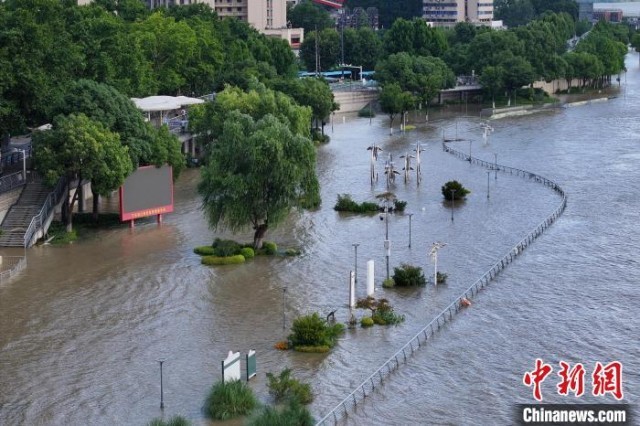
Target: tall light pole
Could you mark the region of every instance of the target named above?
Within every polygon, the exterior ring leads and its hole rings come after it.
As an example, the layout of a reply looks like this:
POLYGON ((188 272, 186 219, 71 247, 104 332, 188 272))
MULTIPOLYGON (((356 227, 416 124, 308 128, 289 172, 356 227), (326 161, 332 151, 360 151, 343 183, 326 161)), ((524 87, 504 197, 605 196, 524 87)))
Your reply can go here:
POLYGON ((408 214, 409 218, 409 243, 408 247, 411 248, 412 236, 412 228, 411 223, 412 225, 412 219, 413 213, 409 213, 411 214, 408 214))
POLYGON ((451 189, 451 221, 455 220, 454 219, 454 195, 456 191, 455 189, 451 189))
POLYGON ((494 161, 495 177, 494 177, 497 181, 497 169, 498 171, 497 158, 498 154, 496 153, 494 153, 494 161))
POLYGON ((384 245, 386 252, 386 278, 389 279, 390 277, 389 261, 390 255, 390 245, 388 227, 388 218, 389 212, 388 201, 389 200, 385 199, 384 214, 384 219, 382 216, 381 219, 385 221, 385 240, 384 245))
POLYGON ((487 199, 491 198, 490 197, 490 170, 487 170, 487 199))
POLYGON ((23 181, 26 181, 26 151, 22 149, 16 148, 14 148, 15 152, 19 152, 22 154, 23 172, 23 181))
POLYGON ((353 243, 352 245, 354 248, 355 253, 354 268, 354 281, 357 285, 357 252, 358 246, 361 244, 357 243, 353 243))
POLYGON ((163 363, 166 361, 164 360, 157 360, 158 363, 159 361, 160 369, 160 383, 161 397, 160 408, 163 409, 164 409, 163 393, 163 363))
POLYGON ((470 139, 469 144, 469 158, 468 160, 470 163, 472 158, 471 155, 472 142, 470 139))
POLYGON ((434 285, 437 286, 438 279, 437 274, 437 256, 438 250, 447 245, 444 243, 438 242, 434 242, 431 249, 429 253, 429 256, 433 259, 434 263, 434 285))

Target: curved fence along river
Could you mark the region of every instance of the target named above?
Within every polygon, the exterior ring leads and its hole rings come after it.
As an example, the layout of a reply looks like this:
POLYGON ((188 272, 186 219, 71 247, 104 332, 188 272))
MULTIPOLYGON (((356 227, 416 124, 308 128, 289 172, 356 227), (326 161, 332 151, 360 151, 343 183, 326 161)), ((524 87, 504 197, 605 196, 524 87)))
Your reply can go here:
POLYGON ((461 159, 493 171, 499 171, 520 177, 532 180, 550 188, 560 195, 561 201, 555 210, 550 214, 487 271, 446 307, 392 356, 379 368, 366 379, 342 401, 315 424, 320 425, 331 423, 337 424, 341 418, 348 415, 350 409, 354 408, 380 385, 384 384, 384 379, 402 364, 407 362, 407 357, 412 355, 414 351, 427 344, 430 338, 437 332, 459 312, 464 308, 463 300, 472 300, 475 295, 484 288, 507 266, 520 254, 558 218, 566 208, 567 200, 566 194, 558 184, 548 179, 531 172, 489 162, 470 156, 448 146, 446 142, 442 142, 443 150, 461 159))

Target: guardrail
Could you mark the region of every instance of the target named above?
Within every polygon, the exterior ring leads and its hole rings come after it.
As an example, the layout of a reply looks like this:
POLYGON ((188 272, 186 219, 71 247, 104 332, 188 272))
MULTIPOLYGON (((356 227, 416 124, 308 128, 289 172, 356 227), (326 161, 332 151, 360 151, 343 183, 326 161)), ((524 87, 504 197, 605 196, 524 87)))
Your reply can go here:
POLYGON ((24 235, 24 247, 28 248, 35 233, 44 226, 44 222, 62 197, 66 189, 66 178, 60 178, 55 188, 47 197, 39 213, 33 217, 24 235))
POLYGON ((562 197, 561 202, 555 210, 514 246, 477 280, 456 298, 394 354, 390 358, 326 415, 316 423, 316 425, 337 424, 343 417, 348 416, 348 410, 354 408, 379 386, 383 384, 385 378, 395 370, 410 357, 413 352, 428 342, 430 338, 448 322, 452 320, 455 314, 464 309, 463 300, 471 300, 484 288, 510 263, 520 254, 562 214, 567 205, 567 196, 560 186, 552 181, 534 173, 485 161, 465 154, 448 146, 443 141, 443 150, 462 159, 492 170, 497 170, 530 179, 550 187, 562 197))
POLYGON ((26 183, 26 178, 25 180, 22 172, 17 172, 4 176, 0 177, 0 194, 7 192, 16 188, 22 186, 26 183))
POLYGON ((16 275, 20 272, 25 269, 27 261, 26 260, 26 256, 2 256, 2 263, 10 262, 12 264, 9 268, 4 270, 0 272, 0 284, 10 279, 16 275))

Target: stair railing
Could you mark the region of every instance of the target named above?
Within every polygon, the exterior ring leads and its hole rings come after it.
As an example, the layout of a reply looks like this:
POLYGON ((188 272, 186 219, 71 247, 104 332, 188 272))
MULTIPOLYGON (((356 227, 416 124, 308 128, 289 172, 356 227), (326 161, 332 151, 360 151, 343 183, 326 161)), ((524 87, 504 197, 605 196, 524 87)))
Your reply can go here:
POLYGON ((16 172, 5 176, 0 177, 0 194, 7 192, 16 188, 24 185, 26 181, 23 177, 23 172, 16 172))
POLYGON ((64 195, 66 188, 66 179, 62 176, 58 181, 54 189, 47 197, 39 213, 33 217, 24 235, 24 247, 29 248, 32 239, 36 232, 44 227, 44 223, 49 215, 64 195))

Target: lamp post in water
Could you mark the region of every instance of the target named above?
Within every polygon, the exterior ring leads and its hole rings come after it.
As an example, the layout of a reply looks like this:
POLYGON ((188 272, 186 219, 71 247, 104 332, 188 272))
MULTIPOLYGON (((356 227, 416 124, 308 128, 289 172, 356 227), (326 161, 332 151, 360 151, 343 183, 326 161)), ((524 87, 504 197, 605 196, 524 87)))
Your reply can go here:
POLYGON ((412 236, 412 216, 415 214, 411 213, 410 213, 408 214, 409 218, 409 242, 408 247, 411 248, 412 236))
POLYGON ((157 360, 158 363, 159 361, 160 369, 160 385, 161 397, 160 408, 163 409, 164 409, 163 393, 163 363, 166 361, 163 359, 161 360, 157 360))
POLYGON ((498 154, 496 153, 494 153, 494 165, 495 175, 494 177, 497 181, 497 169, 498 171, 497 158, 498 154))
POLYGON ((487 199, 491 198, 490 197, 490 170, 487 170, 487 199))
POLYGON ((434 242, 431 249, 429 253, 429 256, 433 259, 434 263, 434 285, 437 286, 438 279, 437 272, 438 274, 437 267, 437 256, 438 250, 447 245, 444 243, 438 242, 434 242))
POLYGON ((283 323, 282 325, 284 331, 286 328, 286 320, 285 297, 287 288, 285 287, 282 288, 283 292, 283 297, 282 301, 283 311, 283 323))
POLYGON ((354 281, 357 285, 357 252, 358 246, 361 244, 357 243, 353 243, 352 245, 354 248, 355 255, 354 266, 354 281))
POLYGON ((456 191, 455 189, 451 189, 451 221, 455 220, 454 219, 454 195, 456 191))
POLYGON ((386 253, 386 278, 389 279, 390 277, 389 263, 390 253, 390 246, 388 226, 388 220, 389 212, 388 201, 389 200, 385 199, 384 204, 384 216, 380 215, 380 219, 385 221, 385 238, 384 245, 386 253))

